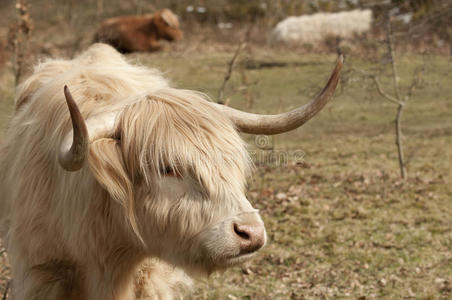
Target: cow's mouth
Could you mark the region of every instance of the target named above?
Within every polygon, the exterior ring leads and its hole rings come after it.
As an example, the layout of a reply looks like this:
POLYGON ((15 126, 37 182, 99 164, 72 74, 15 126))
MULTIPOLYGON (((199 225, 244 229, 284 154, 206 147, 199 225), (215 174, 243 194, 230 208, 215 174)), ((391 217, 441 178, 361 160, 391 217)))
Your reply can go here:
POLYGON ((247 261, 253 257, 255 256, 255 254, 259 251, 254 251, 256 252, 246 253, 240 253, 234 256, 230 256, 226 258, 224 262, 227 267, 234 266, 242 263, 247 261))

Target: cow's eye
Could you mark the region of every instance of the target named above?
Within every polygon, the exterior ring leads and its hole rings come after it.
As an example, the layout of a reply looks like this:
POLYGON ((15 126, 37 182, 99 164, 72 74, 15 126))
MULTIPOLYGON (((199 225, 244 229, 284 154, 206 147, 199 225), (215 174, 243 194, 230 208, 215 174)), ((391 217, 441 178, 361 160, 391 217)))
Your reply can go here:
POLYGON ((167 167, 163 167, 160 171, 161 174, 165 176, 169 176, 180 177, 180 174, 173 168, 169 166, 165 166, 167 167))
POLYGON ((174 173, 174 172, 173 168, 169 167, 165 167, 161 169, 161 173, 164 174, 169 174, 174 173))

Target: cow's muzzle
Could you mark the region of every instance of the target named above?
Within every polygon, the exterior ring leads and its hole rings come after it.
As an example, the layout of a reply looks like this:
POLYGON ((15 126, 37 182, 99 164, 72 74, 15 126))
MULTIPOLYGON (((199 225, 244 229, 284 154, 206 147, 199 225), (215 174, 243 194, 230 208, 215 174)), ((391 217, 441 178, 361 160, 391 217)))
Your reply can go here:
POLYGON ((265 229, 264 224, 261 219, 256 213, 247 213, 243 214, 233 222, 231 227, 232 235, 235 239, 239 247, 240 251, 239 255, 249 254, 255 252, 260 249, 265 245, 266 241, 266 233, 265 229))

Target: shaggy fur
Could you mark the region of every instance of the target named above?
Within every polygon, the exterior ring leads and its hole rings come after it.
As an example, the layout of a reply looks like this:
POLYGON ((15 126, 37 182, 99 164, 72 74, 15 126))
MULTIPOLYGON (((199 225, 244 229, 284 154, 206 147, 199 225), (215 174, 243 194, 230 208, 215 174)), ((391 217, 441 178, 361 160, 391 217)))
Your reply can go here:
POLYGON ((143 52, 147 51, 151 52, 160 50, 164 47, 157 41, 162 39, 170 41, 179 40, 182 36, 182 32, 179 27, 179 22, 177 16, 168 9, 164 9, 153 14, 149 14, 142 16, 122 16, 105 20, 97 31, 95 35, 94 41, 107 43, 111 45, 121 52, 124 53, 139 51, 143 52))
POLYGON ((239 221, 263 222, 244 196, 245 179, 250 169, 250 161, 245 147, 230 120, 221 114, 200 93, 172 88, 158 71, 131 65, 111 47, 104 44, 96 44, 73 60, 47 60, 37 65, 32 75, 17 88, 16 111, 8 127, 0 148, 0 232, 6 243, 13 274, 13 296, 14 300, 45 299, 172 299, 191 286, 191 280, 187 274, 199 276, 240 263, 252 255, 239 255, 239 249, 231 233, 231 223, 239 221), (63 92, 63 85, 68 85, 78 106, 88 125, 114 117, 112 131, 90 131, 89 158, 80 171, 67 172, 58 164, 58 155, 68 136, 72 136, 72 127, 63 92))
POLYGON ((365 33, 369 31, 372 23, 372 11, 368 9, 364 10, 356 10, 344 12, 332 13, 319 13, 311 15, 298 16, 298 17, 293 16, 289 17, 278 23, 272 31, 270 37, 270 42, 274 43, 317 44, 329 37, 351 38, 355 34, 365 33))

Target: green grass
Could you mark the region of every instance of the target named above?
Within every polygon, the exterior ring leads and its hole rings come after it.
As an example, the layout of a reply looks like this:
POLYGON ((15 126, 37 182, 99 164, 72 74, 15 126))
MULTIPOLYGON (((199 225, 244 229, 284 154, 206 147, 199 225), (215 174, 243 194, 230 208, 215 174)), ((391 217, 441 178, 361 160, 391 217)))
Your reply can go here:
MULTIPOLYGON (((451 181, 452 135, 452 65, 447 57, 429 57, 422 87, 409 100, 403 119, 404 142, 408 165, 409 180, 402 182, 399 177, 393 123, 395 107, 383 99, 363 81, 354 81, 312 121, 296 131, 270 138, 274 152, 284 158, 283 163, 271 160, 271 151, 255 147, 255 136, 243 135, 257 161, 256 172, 249 182, 248 198, 260 210, 266 224, 269 240, 265 249, 250 262, 199 282, 192 299, 448 299, 452 296, 452 189, 451 181), (294 154, 304 152, 303 163, 299 164, 294 154)), ((306 102, 318 92, 325 82, 334 64, 335 56, 305 55, 301 57, 291 52, 270 52, 252 48, 253 53, 244 55, 252 62, 283 62, 283 67, 244 69, 248 82, 258 82, 245 88, 238 70, 251 63, 240 62, 225 92, 233 107, 246 108, 245 91, 255 99, 250 111, 266 113, 289 109, 306 102)), ((215 99, 232 53, 170 53, 132 55, 131 60, 162 70, 177 87, 200 90, 215 99)), ((12 109, 12 76, 7 74, 2 77, 0 111, 1 128, 12 109)), ((400 59, 400 80, 404 91, 409 86, 414 70, 422 64, 421 56, 407 56, 400 59)), ((351 66, 365 69, 373 66, 362 59, 348 57, 344 72, 351 66)), ((390 78, 386 76, 381 79, 386 87, 390 87, 390 78)))

